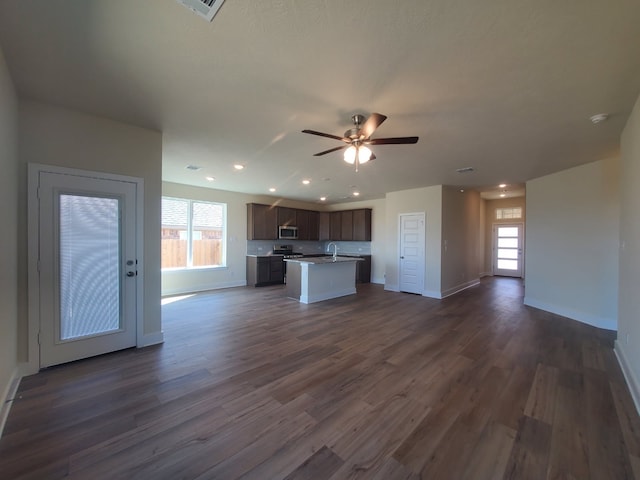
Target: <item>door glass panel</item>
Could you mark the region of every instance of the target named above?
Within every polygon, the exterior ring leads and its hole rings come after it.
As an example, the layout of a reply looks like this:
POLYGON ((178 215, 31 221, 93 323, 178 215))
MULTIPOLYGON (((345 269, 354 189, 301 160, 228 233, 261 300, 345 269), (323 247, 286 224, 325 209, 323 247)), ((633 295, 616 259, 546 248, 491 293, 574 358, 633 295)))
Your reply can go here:
POLYGON ((119 330, 121 326, 120 301, 120 240, 119 203, 118 199, 62 194, 60 198, 60 340, 67 340, 119 330))
POLYGON ((499 269, 508 270, 517 270, 518 268, 518 261, 514 260, 498 259, 497 262, 497 266, 499 269))
POLYGON ((518 228, 516 227, 498 227, 498 236, 501 237, 518 237, 518 228))
POLYGON ((501 248, 517 248, 518 246, 518 239, 516 238, 498 238, 498 247, 501 248))
POLYGON ((504 259, 517 259, 518 257, 518 253, 517 249, 499 249, 498 252, 498 257, 504 259))

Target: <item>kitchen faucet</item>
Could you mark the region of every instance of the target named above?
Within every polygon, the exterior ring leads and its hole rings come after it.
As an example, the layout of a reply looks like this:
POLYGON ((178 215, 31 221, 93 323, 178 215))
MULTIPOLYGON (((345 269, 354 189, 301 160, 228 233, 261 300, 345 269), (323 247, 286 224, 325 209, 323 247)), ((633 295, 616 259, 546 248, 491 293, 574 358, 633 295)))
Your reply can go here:
POLYGON ((334 248, 333 255, 333 259, 335 262, 337 255, 337 244, 334 242, 330 242, 327 246, 327 252, 329 252, 330 247, 332 244, 334 248))

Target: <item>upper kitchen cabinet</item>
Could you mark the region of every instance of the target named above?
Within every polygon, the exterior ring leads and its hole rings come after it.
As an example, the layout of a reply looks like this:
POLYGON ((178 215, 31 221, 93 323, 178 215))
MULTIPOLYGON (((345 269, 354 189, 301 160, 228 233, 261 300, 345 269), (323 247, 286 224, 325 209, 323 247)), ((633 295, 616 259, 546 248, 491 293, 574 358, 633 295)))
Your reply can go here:
POLYGON ((319 240, 322 241, 331 240, 330 230, 331 218, 331 214, 328 212, 319 212, 318 216, 319 218, 318 224, 319 234, 319 240))
POLYGON ((277 208, 268 205, 255 204, 251 203, 247 205, 247 240, 274 240, 278 238, 278 221, 277 208))
POLYGON ((345 241, 349 241, 353 240, 353 210, 341 211, 341 231, 340 240, 345 241))
POLYGON ((335 212, 330 212, 330 240, 342 240, 341 228, 342 230, 342 212, 339 211, 335 212))
POLYGON ((297 210, 293 208, 281 207, 277 207, 277 211, 278 223, 279 226, 297 226, 297 210))
POLYGON ((371 241, 371 228, 372 209, 359 209, 353 211, 353 241, 371 241))
POLYGON ((297 210, 296 214, 298 231, 298 240, 310 240, 315 241, 319 240, 319 212, 306 210, 297 210))

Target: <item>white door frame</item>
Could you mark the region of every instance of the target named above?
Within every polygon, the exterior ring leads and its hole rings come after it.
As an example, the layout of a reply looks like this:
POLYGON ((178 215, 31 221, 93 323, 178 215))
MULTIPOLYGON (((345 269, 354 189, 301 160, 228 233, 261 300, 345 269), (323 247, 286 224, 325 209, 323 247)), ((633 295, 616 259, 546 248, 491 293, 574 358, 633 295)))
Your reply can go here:
POLYGON ((402 256, 402 218, 405 216, 411 216, 413 215, 421 217, 421 221, 423 228, 422 234, 424 243, 422 252, 423 260, 423 264, 421 265, 422 273, 422 280, 421 291, 419 292, 420 296, 425 294, 425 288, 427 280, 426 275, 426 217, 425 212, 411 212, 407 213, 402 213, 398 214, 398 243, 397 249, 398 253, 397 264, 398 279, 397 286, 397 291, 401 291, 402 277, 401 254, 402 256))
POLYGON ((38 340, 40 325, 39 244, 39 203, 38 194, 39 176, 41 172, 79 176, 109 180, 131 182, 136 184, 136 245, 138 264, 138 269, 136 299, 136 346, 141 348, 143 342, 144 324, 144 220, 144 179, 135 177, 39 164, 28 163, 28 238, 27 242, 28 262, 28 360, 26 366, 26 375, 39 372, 40 366, 40 354, 38 340))

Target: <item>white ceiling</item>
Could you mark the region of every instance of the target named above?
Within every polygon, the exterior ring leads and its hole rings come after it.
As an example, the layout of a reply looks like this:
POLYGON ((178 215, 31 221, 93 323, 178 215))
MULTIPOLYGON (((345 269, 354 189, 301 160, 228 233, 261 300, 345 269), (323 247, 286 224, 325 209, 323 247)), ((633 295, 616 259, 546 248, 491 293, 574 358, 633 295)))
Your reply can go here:
POLYGON ((0 5, 0 44, 21 97, 73 108, 163 132, 163 180, 266 195, 269 187, 276 187, 278 196, 315 202, 323 194, 332 202, 344 202, 355 188, 361 192, 359 199, 382 198, 386 192, 440 184, 487 190, 504 181, 511 192, 530 179, 617 154, 620 134, 640 90, 640 3, 636 0, 489 0, 226 0, 211 24, 173 0, 1 0, 0 5), (373 146, 377 159, 354 173, 338 152, 315 158, 312 154, 340 145, 338 141, 300 133, 303 128, 341 135, 351 126, 351 114, 378 112, 389 116, 373 137, 420 136, 419 144, 373 146), (609 121, 593 126, 588 117, 604 111, 611 114, 609 121), (457 174, 461 167, 474 167, 473 173, 457 174), (242 172, 233 171, 234 162, 247 166, 242 172), (195 172, 185 169, 189 164, 203 167, 195 172), (301 185, 303 177, 311 180, 311 185, 301 185))

